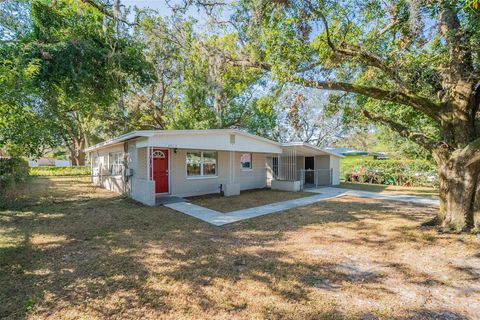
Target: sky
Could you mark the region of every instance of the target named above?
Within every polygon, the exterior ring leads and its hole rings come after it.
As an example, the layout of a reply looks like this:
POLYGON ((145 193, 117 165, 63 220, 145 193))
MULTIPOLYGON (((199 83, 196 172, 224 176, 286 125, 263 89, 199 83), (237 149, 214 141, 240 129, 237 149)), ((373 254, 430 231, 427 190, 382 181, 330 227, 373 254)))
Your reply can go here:
MULTIPOLYGON (((140 8, 149 8, 157 11, 163 16, 167 16, 173 13, 168 5, 166 0, 122 0, 121 3, 127 7, 132 7, 136 6, 140 8)), ((202 19, 201 14, 199 14, 197 9, 195 6, 191 6, 191 8, 187 11, 187 15, 191 16, 197 19, 202 19)), ((183 0, 170 0, 170 5, 183 4, 183 0)))
POLYGON ((123 0, 122 3, 126 6, 136 6, 142 8, 148 8, 156 10, 163 14, 163 13, 167 14, 171 13, 171 11, 166 4, 166 0, 123 0))

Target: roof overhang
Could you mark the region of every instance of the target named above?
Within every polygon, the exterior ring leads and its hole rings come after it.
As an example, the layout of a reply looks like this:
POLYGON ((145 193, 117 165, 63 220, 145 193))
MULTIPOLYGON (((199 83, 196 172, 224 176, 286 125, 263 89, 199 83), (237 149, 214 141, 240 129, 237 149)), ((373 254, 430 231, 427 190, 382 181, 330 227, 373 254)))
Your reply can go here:
POLYGON ((97 144, 93 146, 89 147, 84 150, 87 153, 100 149, 111 146, 130 140, 142 137, 149 137, 154 135, 154 131, 134 131, 113 138, 97 144))
POLYGON ((236 129, 207 129, 205 130, 165 130, 135 131, 119 136, 85 149, 87 153, 129 141, 134 139, 145 138, 137 142, 137 147, 145 147, 149 146, 156 147, 177 148, 207 150, 232 151, 254 152, 265 153, 275 153, 280 154, 282 151, 282 145, 277 142, 236 129), (234 143, 231 143, 230 138, 232 134, 238 137, 234 143))
POLYGON ((340 158, 344 158, 346 156, 329 151, 325 150, 321 148, 307 143, 301 142, 294 142, 290 143, 286 143, 281 146, 286 149, 291 149, 295 150, 297 156, 309 156, 324 155, 328 155, 340 158))

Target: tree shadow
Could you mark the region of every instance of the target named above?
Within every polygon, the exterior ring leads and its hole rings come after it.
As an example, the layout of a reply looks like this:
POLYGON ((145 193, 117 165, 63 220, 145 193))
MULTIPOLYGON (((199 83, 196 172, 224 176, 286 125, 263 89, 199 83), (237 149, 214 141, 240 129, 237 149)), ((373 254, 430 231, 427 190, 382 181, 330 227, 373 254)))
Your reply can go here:
MULTIPOLYGON (((239 282, 250 281, 276 298, 291 304, 303 304, 314 303, 312 293, 320 290, 331 293, 341 292, 345 286, 381 284, 387 275, 382 271, 368 269, 354 263, 298 259, 296 253, 274 245, 286 241, 288 234, 311 226, 339 224, 356 232, 364 232, 352 245, 388 248, 391 238, 387 238, 367 220, 381 222, 381 211, 391 211, 390 205, 374 202, 369 203, 350 201, 347 207, 339 207, 339 201, 325 202, 276 214, 239 222, 219 228, 163 207, 150 208, 117 196, 105 198, 86 199, 38 205, 2 212, 0 219, 4 237, 12 240, 12 245, 0 247, 0 300, 9 302, 0 305, 0 318, 26 319, 31 313, 48 314, 59 308, 77 308, 103 318, 116 317, 141 318, 146 310, 162 316, 179 307, 176 295, 192 294, 189 303, 195 305, 207 314, 213 311, 229 315, 244 311, 248 306, 244 300, 227 296, 222 299, 212 294, 212 289, 221 285, 232 288, 239 282)), ((407 214, 395 212, 399 218, 411 221, 421 220, 428 212, 407 214)), ((275 318, 279 309, 265 307, 264 315, 275 318)), ((339 311, 333 310, 324 314, 349 318, 339 311)), ((306 318, 316 318, 319 312, 305 313, 306 318)), ((233 289, 224 289, 226 293, 234 295, 233 289)))

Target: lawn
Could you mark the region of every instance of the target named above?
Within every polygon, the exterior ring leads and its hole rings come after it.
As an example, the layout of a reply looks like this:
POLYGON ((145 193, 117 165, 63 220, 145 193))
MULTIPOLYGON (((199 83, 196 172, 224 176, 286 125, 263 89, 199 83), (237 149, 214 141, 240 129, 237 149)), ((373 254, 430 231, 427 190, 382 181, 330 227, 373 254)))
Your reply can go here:
POLYGON ((206 207, 223 213, 264 205, 282 201, 291 200, 316 195, 315 193, 307 192, 291 192, 266 189, 255 189, 242 191, 239 196, 223 197, 218 194, 214 194, 187 198, 188 201, 194 204, 206 207))
POLYGON ((31 193, 13 208, 0 213, 0 318, 5 319, 248 319, 476 319, 480 313, 480 241, 477 236, 443 234, 420 225, 434 216, 436 208, 349 197, 340 198, 240 222, 223 227, 215 227, 164 207, 146 207, 107 191, 93 188, 85 181, 71 178, 33 179, 30 188, 31 193))

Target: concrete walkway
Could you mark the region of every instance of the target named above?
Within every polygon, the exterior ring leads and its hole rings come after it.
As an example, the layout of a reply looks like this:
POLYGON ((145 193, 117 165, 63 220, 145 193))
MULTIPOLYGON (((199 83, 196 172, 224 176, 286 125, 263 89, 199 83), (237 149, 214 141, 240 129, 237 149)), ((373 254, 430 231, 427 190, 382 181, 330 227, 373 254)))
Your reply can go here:
POLYGON ((305 189, 305 191, 309 192, 335 194, 339 194, 343 196, 353 196, 367 198, 372 198, 382 200, 393 201, 406 202, 411 203, 428 205, 437 206, 439 205, 439 198, 431 198, 418 196, 397 194, 379 192, 375 192, 356 190, 342 188, 326 187, 324 188, 317 188, 305 189))
POLYGON ((317 195, 291 200, 279 202, 251 208, 224 213, 186 202, 181 202, 165 204, 165 206, 175 210, 194 217, 214 225, 219 226, 251 218, 282 211, 288 210, 293 208, 312 204, 318 202, 346 195, 367 198, 372 198, 381 200, 407 202, 428 205, 439 205, 438 199, 432 199, 415 196, 405 195, 396 195, 346 189, 329 187, 325 188, 313 188, 304 190, 309 192, 318 193, 317 195))

